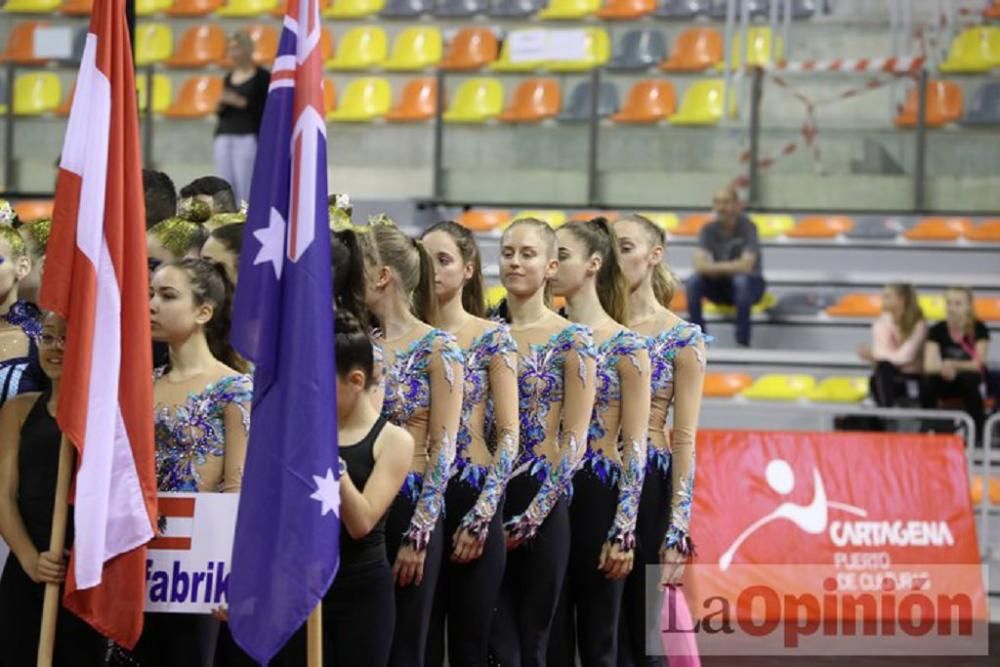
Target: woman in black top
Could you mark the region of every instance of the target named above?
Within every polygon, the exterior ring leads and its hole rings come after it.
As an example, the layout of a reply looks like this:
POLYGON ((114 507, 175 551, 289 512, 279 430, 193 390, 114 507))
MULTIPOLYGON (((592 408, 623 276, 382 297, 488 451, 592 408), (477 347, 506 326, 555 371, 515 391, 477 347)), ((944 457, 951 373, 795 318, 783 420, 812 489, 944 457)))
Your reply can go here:
MULTIPOLYGON (((60 394, 60 380, 65 341, 65 322, 54 315, 48 315, 40 337, 40 359, 42 368, 51 381, 51 388, 39 393, 23 393, 9 400, 0 411, 0 532, 11 548, 0 583, 0 666, 18 667, 36 664, 45 584, 64 582, 67 564, 63 555, 48 551, 52 520, 61 435, 54 417, 60 394)), ((81 619, 60 606, 57 618, 54 665, 103 665, 107 641, 81 619)), ((72 514, 68 519, 67 549, 72 543, 72 514)))
POLYGON ((984 420, 984 389, 986 378, 986 364, 990 336, 987 327, 975 317, 973 309, 973 296, 970 289, 962 287, 952 287, 945 291, 947 319, 930 328, 925 347, 924 372, 927 377, 924 399, 926 408, 940 408, 942 399, 960 399, 963 408, 975 421, 977 433, 981 433, 984 420))
POLYGON ((256 66, 253 59, 253 42, 245 32, 234 32, 229 42, 228 53, 234 67, 224 79, 224 91, 217 110, 219 121, 215 132, 214 153, 217 174, 232 185, 237 200, 248 200, 256 151, 258 135, 270 81, 270 73, 266 69, 256 66))

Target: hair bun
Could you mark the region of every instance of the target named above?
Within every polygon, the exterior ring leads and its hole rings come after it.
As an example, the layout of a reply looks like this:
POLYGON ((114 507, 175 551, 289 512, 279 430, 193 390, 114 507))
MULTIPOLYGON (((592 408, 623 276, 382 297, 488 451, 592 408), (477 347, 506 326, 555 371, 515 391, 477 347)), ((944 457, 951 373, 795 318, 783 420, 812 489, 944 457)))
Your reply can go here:
POLYGON ((362 325, 356 316, 348 310, 343 308, 339 308, 335 310, 334 326, 336 335, 351 335, 365 332, 362 325))

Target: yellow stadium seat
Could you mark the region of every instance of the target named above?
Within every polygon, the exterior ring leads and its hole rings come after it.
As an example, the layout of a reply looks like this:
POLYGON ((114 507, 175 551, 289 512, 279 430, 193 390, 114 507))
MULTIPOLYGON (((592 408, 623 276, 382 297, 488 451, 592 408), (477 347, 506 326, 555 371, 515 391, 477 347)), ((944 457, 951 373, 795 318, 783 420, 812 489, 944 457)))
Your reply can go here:
POLYGON ((773 214, 751 214, 750 218, 757 228, 759 237, 763 239, 768 239, 778 237, 792 230, 795 226, 795 221, 793 217, 789 215, 773 214))
POLYGON ((384 117, 391 107, 391 86, 386 79, 374 77, 364 77, 350 81, 347 85, 339 102, 339 106, 329 115, 330 120, 341 122, 369 122, 377 118, 384 117))
POLYGON ((353 71, 369 69, 380 66, 386 59, 388 52, 388 39, 384 30, 377 26, 359 26, 349 30, 338 43, 335 56, 325 64, 328 69, 353 71))
POLYGON ((472 78, 463 82, 455 93, 454 100, 443 116, 445 122, 462 123, 482 123, 499 115, 503 107, 503 86, 498 80, 489 78, 472 78))
POLYGON ((496 308, 505 297, 506 299, 507 291, 502 285, 495 285, 490 287, 486 290, 485 299, 488 308, 496 308))
POLYGON ((536 17, 542 20, 568 20, 579 19, 595 14, 600 7, 602 0, 549 0, 549 5, 544 9, 537 13, 536 17))
POLYGON ((135 4, 137 16, 149 16, 165 12, 171 8, 174 0, 136 0, 135 4))
POLYGON ((753 385, 743 391, 742 396, 755 400, 796 401, 806 397, 815 386, 815 378, 804 375, 766 374, 757 378, 753 385))
POLYGON ((490 69, 503 72, 530 72, 542 68, 544 61, 527 61, 521 60, 515 61, 511 59, 511 44, 515 39, 515 35, 520 31, 514 30, 509 33, 502 43, 499 56, 494 62, 489 65, 490 69))
POLYGON ((3 9, 8 13, 46 14, 55 12, 62 4, 62 0, 8 0, 3 9))
MULTIPOLYGON (((695 126, 700 125, 713 125, 718 123, 724 118, 723 101, 725 85, 723 79, 708 79, 694 82, 684 93, 679 110, 667 120, 673 125, 695 126)), ((730 95, 730 115, 735 113, 735 95, 730 95)))
POLYGON ((39 115, 55 111, 59 105, 62 95, 59 77, 53 72, 33 72, 21 75, 17 78, 14 85, 13 110, 16 115, 39 115))
POLYGON ((514 215, 511 221, 507 223, 504 227, 519 219, 532 218, 545 222, 554 229, 558 228, 565 224, 568 218, 565 212, 561 210, 551 209, 540 209, 538 210, 527 210, 521 211, 514 215))
POLYGON ((931 320, 946 320, 946 302, 944 296, 939 294, 930 295, 922 294, 918 296, 918 304, 923 313, 925 318, 931 320))
MULTIPOLYGON (((157 114, 163 113, 170 106, 172 99, 172 87, 171 80, 166 75, 157 73, 153 75, 153 84, 152 107, 153 112, 157 114)), ((140 112, 145 112, 147 108, 147 76, 143 73, 138 73, 135 80, 138 100, 138 107, 140 112)))
MULTIPOLYGON (((706 301, 703 307, 703 311, 707 314, 711 314, 726 317, 735 317, 736 313, 736 308, 732 305, 722 304, 706 301)), ((777 298, 774 293, 766 292, 762 297, 752 308, 752 314, 760 314, 774 306, 777 302, 777 298)))
POLYGON ((215 15, 221 17, 231 17, 235 18, 252 17, 269 13, 274 10, 277 5, 277 0, 228 0, 225 5, 215 11, 215 15))
POLYGON ((955 38, 951 45, 946 60, 940 64, 940 72, 967 73, 986 72, 994 68, 1000 67, 1000 28, 993 26, 977 26, 965 29, 955 38))
POLYGON ((334 0, 330 6, 322 12, 324 18, 337 19, 342 19, 361 18, 373 15, 379 13, 385 6, 387 0, 334 0))
POLYGON ((559 60, 546 62, 546 68, 552 71, 561 72, 568 72, 589 70, 607 63, 611 55, 610 39, 606 30, 599 28, 586 28, 585 54, 582 60, 559 60))
POLYGON ((160 23, 140 23, 136 29, 136 57, 135 62, 136 66, 144 66, 165 61, 173 54, 173 34, 171 29, 168 25, 160 23))
POLYGON ((868 395, 869 381, 867 377, 857 376, 831 376, 824 379, 806 394, 811 401, 823 402, 854 403, 860 402, 868 395))
MULTIPOLYGON (((780 37, 773 38, 769 27, 750 27, 747 33, 748 38, 746 48, 741 50, 741 34, 736 34, 733 39, 731 54, 732 68, 741 68, 744 54, 747 66, 751 67, 768 65, 772 63, 771 52, 772 39, 776 39, 775 57, 773 62, 782 62, 784 58, 783 53, 783 43, 780 37)), ((724 67, 720 62, 715 68, 720 70, 724 67)))
POLYGON ((399 34, 394 42, 391 55, 384 65, 385 69, 396 71, 414 71, 421 70, 437 65, 441 60, 443 49, 442 35, 439 29, 435 27, 409 27, 399 34))
POLYGON ((668 212, 639 212, 640 215, 652 221, 665 231, 671 231, 677 228, 680 224, 680 220, 676 213, 668 212))

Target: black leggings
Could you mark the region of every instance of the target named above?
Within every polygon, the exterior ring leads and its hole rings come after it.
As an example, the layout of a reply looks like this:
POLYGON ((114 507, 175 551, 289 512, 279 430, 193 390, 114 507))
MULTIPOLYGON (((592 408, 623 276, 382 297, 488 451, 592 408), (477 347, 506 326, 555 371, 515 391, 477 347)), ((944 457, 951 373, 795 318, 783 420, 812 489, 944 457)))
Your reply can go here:
POLYGON ((981 389, 984 380, 983 375, 977 372, 960 372, 954 380, 948 381, 939 376, 931 376, 926 379, 923 393, 924 407, 931 409, 940 407, 939 402, 943 399, 959 399, 962 404, 962 409, 972 417, 977 429, 977 438, 982 438, 982 429, 985 418, 985 408, 983 395, 981 389))
POLYGON ((618 495, 617 484, 602 482, 590 468, 585 466, 573 478, 573 497, 570 505, 571 537, 572 548, 568 573, 553 627, 548 656, 551 667, 574 667, 574 647, 584 667, 616 667, 620 612, 625 580, 611 581, 598 568, 601 551, 614 520, 618 495))
MULTIPOLYGON (((395 587, 395 631, 393 636, 390 664, 396 667, 423 667, 426 655, 429 629, 435 594, 439 576, 444 542, 443 520, 440 516, 428 543, 421 584, 417 586, 395 587)), ((405 495, 398 494, 389 510, 386 525, 386 545, 390 565, 394 563, 402 541, 402 536, 409 526, 415 506, 405 495)))
MULTIPOLYGON (((559 499, 533 539, 507 554, 507 563, 504 573, 499 601, 490 636, 490 653, 493 659, 503 667, 544 667, 547 663, 546 654, 550 632, 559 596, 567 571, 570 548, 570 527, 568 506, 565 499, 559 499)), ((511 479, 508 485, 503 516, 508 519, 524 511, 540 487, 540 482, 526 473, 511 479)))
POLYGON ((661 606, 662 594, 658 586, 653 589, 655 593, 647 603, 646 595, 650 567, 658 570, 659 560, 659 550, 669 525, 672 488, 671 471, 647 470, 638 511, 636 529, 636 555, 634 567, 626 581, 623 599, 619 638, 619 666, 624 667, 652 667, 665 665, 665 660, 659 655, 650 655, 647 637, 658 638, 658 613, 661 606))
POLYGON ((444 630, 447 623, 448 659, 450 665, 474 667, 487 665, 490 631, 504 571, 506 554, 502 509, 497 512, 489 526, 482 556, 468 564, 453 563, 450 559, 454 547, 453 538, 462 520, 478 499, 481 491, 455 478, 449 484, 446 495, 446 512, 444 524, 445 547, 442 551, 442 572, 437 591, 429 641, 427 664, 431 667, 438 667, 444 663, 444 630))
POLYGON ((875 366, 869 385, 871 395, 879 407, 894 407, 899 405, 903 398, 918 399, 920 380, 919 376, 903 373, 892 363, 885 361, 879 361, 875 366), (911 383, 914 388, 912 395, 908 388, 911 383))

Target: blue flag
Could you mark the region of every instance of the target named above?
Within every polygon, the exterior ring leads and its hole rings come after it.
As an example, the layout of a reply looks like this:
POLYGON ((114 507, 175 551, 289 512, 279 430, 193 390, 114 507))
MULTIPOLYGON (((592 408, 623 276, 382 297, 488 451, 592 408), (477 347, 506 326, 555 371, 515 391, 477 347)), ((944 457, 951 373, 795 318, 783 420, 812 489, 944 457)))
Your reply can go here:
POLYGON ((290 0, 264 111, 240 263, 239 286, 235 296, 232 337, 235 348, 255 364, 253 410, 228 592, 230 628, 236 642, 255 659, 266 664, 300 627, 331 585, 339 562, 339 497, 332 284, 327 198, 327 163, 318 0, 290 0))

